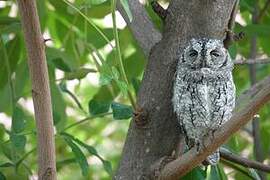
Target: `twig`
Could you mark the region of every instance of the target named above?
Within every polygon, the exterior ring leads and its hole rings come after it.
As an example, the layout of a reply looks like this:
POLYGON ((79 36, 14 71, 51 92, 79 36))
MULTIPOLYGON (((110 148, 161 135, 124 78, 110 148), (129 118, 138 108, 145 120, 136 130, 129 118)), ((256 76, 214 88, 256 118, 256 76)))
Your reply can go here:
POLYGON ((66 130, 78 125, 83 123, 89 120, 94 119, 96 118, 105 116, 113 114, 110 112, 106 113, 90 116, 85 118, 79 121, 69 125, 62 130, 60 131, 62 132, 66 131, 66 130))
POLYGON ((221 162, 225 165, 234 169, 240 172, 244 175, 252 179, 254 179, 248 172, 239 166, 238 166, 235 164, 229 161, 222 159, 221 158, 221 162))
POLYGON ((128 0, 129 6, 130 9, 133 15, 133 19, 131 23, 123 7, 120 3, 117 4, 117 8, 130 28, 135 38, 144 52, 145 56, 148 57, 151 49, 158 41, 160 41, 162 36, 160 32, 155 28, 153 23, 149 17, 143 5, 137 0, 128 0))
POLYGON ((222 158, 226 160, 231 161, 235 163, 239 164, 245 167, 256 169, 266 172, 269 172, 270 174, 270 166, 268 165, 266 165, 260 162, 249 160, 249 159, 238 156, 222 148, 220 150, 221 159, 222 158))
MULTIPOLYGON (((252 132, 254 145, 253 148, 253 153, 255 157, 255 160, 262 162, 264 158, 263 157, 263 151, 261 142, 260 131, 260 122, 258 118, 254 117, 253 116, 252 127, 252 132)), ((257 35, 255 34, 253 34, 251 38, 250 45, 250 53, 249 57, 252 59, 255 59, 257 55, 257 35)), ((249 65, 250 79, 251 85, 254 85, 257 81, 257 70, 254 64, 250 64, 252 65, 249 65)), ((258 16, 259 12, 259 8, 258 1, 256 1, 254 5, 254 10, 252 13, 252 24, 258 24, 259 22, 258 16)), ((258 172, 262 180, 266 180, 266 176, 265 173, 258 171, 260 172, 258 172)))
POLYGON ((258 64, 267 64, 269 63, 270 65, 270 58, 267 58, 263 59, 254 59, 240 60, 235 60, 234 63, 236 65, 243 65, 258 64))
POLYGON ((233 114, 232 118, 214 133, 214 138, 209 136, 204 139, 205 148, 201 152, 197 152, 196 146, 182 156, 171 162, 167 164, 160 174, 160 179, 173 179, 178 178, 184 175, 204 160, 207 156, 211 154, 227 140, 228 140, 231 135, 236 132, 248 122, 252 119, 253 116, 257 113, 260 108, 270 100, 270 76, 263 80, 253 86, 247 91, 241 95, 238 99, 237 105, 233 114))
POLYGON ((235 0, 233 8, 231 12, 230 18, 228 23, 227 28, 225 32, 226 32, 226 36, 223 42, 224 43, 224 47, 228 49, 230 45, 234 42, 234 35, 233 30, 235 23, 235 18, 238 10, 239 0, 235 0))
POLYGON ((39 19, 35 0, 17 0, 18 6, 21 17, 22 27, 25 39, 26 46, 28 58, 28 62, 30 74, 32 82, 32 96, 34 105, 35 113, 35 118, 37 126, 38 148, 38 179, 56 180, 55 150, 54 139, 53 119, 52 112, 51 96, 50 92, 48 72, 45 53, 45 46, 40 27, 39 19))

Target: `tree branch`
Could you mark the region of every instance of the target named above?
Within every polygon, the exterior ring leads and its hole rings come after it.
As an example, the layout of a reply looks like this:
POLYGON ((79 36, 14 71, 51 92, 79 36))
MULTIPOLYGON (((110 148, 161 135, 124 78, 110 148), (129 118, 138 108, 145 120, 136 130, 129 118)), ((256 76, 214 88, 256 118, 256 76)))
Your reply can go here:
POLYGON ((266 165, 260 162, 249 160, 249 159, 238 156, 222 148, 220 148, 220 152, 221 158, 222 158, 229 161, 236 163, 245 167, 256 169, 266 172, 269 172, 270 174, 270 166, 268 165, 266 165))
POLYGON ((264 6, 258 15, 256 19, 257 22, 261 20, 264 15, 267 11, 268 7, 269 9, 270 4, 270 0, 268 0, 265 4, 264 6))
POLYGON ((38 149, 38 164, 39 168, 38 173, 39 179, 54 180, 56 179, 56 174, 55 151, 54 140, 53 121, 51 99, 49 84, 49 80, 46 60, 45 51, 45 47, 44 40, 41 33, 39 20, 35 0, 18 0, 18 6, 21 16, 22 27, 24 33, 27 52, 28 58, 28 62, 32 84, 32 95, 34 106, 36 123, 37 125, 38 149))
POLYGON ((270 63, 270 58, 266 58, 264 59, 254 59, 240 60, 235 60, 234 63, 236 65, 243 65, 258 64, 266 64, 270 63))
POLYGON ((142 4, 137 0, 129 0, 129 7, 132 13, 133 17, 133 19, 131 23, 123 7, 120 3, 118 3, 117 7, 119 11, 128 25, 132 32, 139 45, 142 49, 143 50, 146 57, 148 57, 151 49, 157 42, 161 40, 161 33, 156 29, 155 29, 154 25, 150 19, 142 4))
POLYGON ((236 132, 250 120, 251 120, 258 110, 266 103, 270 100, 270 76, 263 80, 253 86, 247 91, 241 95, 238 99, 236 108, 231 119, 227 122, 219 129, 214 133, 214 139, 209 136, 205 138, 205 148, 201 152, 197 152, 196 147, 193 148, 182 156, 171 162, 167 164, 161 172, 160 179, 174 179, 180 177, 184 175, 204 160, 207 156, 211 154, 227 140, 228 140, 231 135, 236 132))

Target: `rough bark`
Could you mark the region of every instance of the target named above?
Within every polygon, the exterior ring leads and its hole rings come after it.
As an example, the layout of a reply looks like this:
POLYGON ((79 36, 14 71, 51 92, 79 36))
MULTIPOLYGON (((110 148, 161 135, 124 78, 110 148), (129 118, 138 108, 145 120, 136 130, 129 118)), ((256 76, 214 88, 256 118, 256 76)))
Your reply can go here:
POLYGON ((18 5, 21 16, 22 27, 24 33, 27 52, 28 58, 28 62, 32 84, 32 95, 34 106, 36 123, 37 127, 38 147, 38 175, 39 179, 50 180, 56 180, 55 151, 54 140, 53 121, 52 112, 51 99, 47 66, 45 52, 45 47, 44 40, 41 33, 39 20, 37 12, 36 4, 36 0, 18 0, 18 5))
POLYGON ((150 53, 149 60, 140 89, 138 97, 138 106, 148 112, 148 125, 144 128, 139 128, 135 126, 134 121, 131 122, 130 126, 124 147, 121 161, 115 179, 141 179, 143 174, 147 172, 151 165, 157 160, 166 155, 170 155, 178 142, 180 137, 178 125, 171 106, 172 89, 173 79, 175 71, 177 51, 182 49, 191 38, 206 37, 211 38, 224 39, 225 31, 227 27, 231 12, 235 1, 233 0, 221 0, 217 1, 209 0, 194 0, 186 1, 172 0, 168 10, 169 13, 166 18, 163 36, 162 40, 153 47, 150 53))

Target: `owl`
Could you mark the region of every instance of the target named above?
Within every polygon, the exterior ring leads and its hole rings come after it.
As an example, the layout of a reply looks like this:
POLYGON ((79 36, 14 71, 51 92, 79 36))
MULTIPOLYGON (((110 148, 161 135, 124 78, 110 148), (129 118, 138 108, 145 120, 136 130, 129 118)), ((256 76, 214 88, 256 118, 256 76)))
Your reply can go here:
MULTIPOLYGON (((224 47, 222 40, 202 38, 203 39, 193 39, 191 40, 178 58, 178 62, 174 82, 172 104, 182 131, 186 138, 186 143, 189 149, 195 146, 198 150, 203 147, 203 138, 207 135, 211 134, 227 121, 231 118, 235 103, 235 87, 232 75, 233 63, 228 52, 224 47)), ((205 163, 212 165, 218 164, 219 158, 219 149, 215 153, 207 157, 205 163)))

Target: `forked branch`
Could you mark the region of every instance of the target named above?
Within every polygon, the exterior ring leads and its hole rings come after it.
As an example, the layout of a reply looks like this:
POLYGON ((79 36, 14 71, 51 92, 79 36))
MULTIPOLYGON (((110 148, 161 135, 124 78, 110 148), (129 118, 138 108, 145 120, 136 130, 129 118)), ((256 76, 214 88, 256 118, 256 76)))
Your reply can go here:
POLYGON ((207 156, 211 154, 226 141, 227 141, 232 134, 236 132, 242 127, 250 120, 251 120, 261 107, 267 103, 270 99, 270 76, 263 80, 253 86, 239 97, 237 103, 235 110, 231 119, 227 122, 219 129, 214 133, 214 139, 212 135, 205 138, 205 148, 201 152, 197 152, 196 148, 193 148, 182 156, 171 162, 166 165, 162 171, 160 175, 159 179, 175 179, 180 177, 184 175, 204 160, 207 156))

